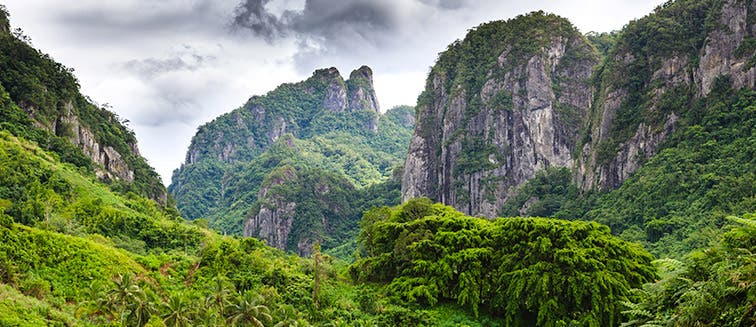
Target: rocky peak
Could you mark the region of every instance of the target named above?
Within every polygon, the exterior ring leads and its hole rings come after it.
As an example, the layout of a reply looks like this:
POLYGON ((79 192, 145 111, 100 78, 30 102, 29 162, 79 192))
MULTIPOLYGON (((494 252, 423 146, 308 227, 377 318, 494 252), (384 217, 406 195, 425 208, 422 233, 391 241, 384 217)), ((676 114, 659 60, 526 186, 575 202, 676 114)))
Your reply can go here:
POLYGON ((570 167, 574 164, 570 155, 577 143, 579 126, 583 123, 592 99, 592 91, 589 81, 593 67, 599 62, 595 51, 567 20, 539 12, 513 19, 481 25, 440 55, 428 78, 425 90, 419 100, 417 122, 405 165, 402 186, 403 199, 426 196, 453 206, 467 214, 495 217, 511 190, 534 176, 536 172, 552 166, 570 167), (481 62, 491 63, 481 71, 475 71, 481 62), (478 44, 481 40, 487 40, 485 45, 478 44))
POLYGON ((537 12, 507 21, 484 24, 471 31, 464 40, 453 43, 439 58, 428 77, 425 90, 418 100, 416 127, 405 166, 402 184, 403 199, 424 196, 449 204, 468 214, 495 216, 516 187, 534 176, 536 172, 552 166, 572 168, 575 179, 583 189, 609 189, 618 187, 658 150, 673 133, 688 102, 708 95, 718 83, 728 83, 735 89, 756 87, 756 17, 756 1, 676 0, 662 5, 653 13, 628 24, 600 67, 595 51, 569 23, 555 16, 537 12))
POLYGON ((325 94, 321 106, 326 110, 337 112, 343 112, 347 107, 347 92, 345 82, 336 68, 332 67, 331 68, 318 70, 313 74, 313 78, 322 79, 326 84, 325 94))
MULTIPOLYGON (((174 174, 172 184, 169 189, 176 197, 180 207, 190 207, 194 199, 182 198, 180 193, 192 189, 224 189, 229 181, 223 179, 228 164, 235 165, 252 161, 288 134, 293 138, 306 139, 336 130, 363 135, 365 130, 377 130, 379 109, 372 83, 372 71, 367 65, 353 71, 350 79, 345 81, 335 67, 316 70, 307 80, 294 83, 284 83, 263 96, 251 96, 244 106, 222 115, 199 128, 192 140, 182 167, 174 174), (203 178, 203 171, 212 171, 213 179, 203 178), (193 184, 193 179, 203 181, 202 185, 193 184)), ((222 192, 214 192, 209 201, 216 205, 222 201, 222 192)), ((193 218, 208 215, 207 210, 186 216, 193 218)))
MULTIPOLYGON (((752 64, 756 49, 748 45, 756 36, 756 3, 752 1, 727 0, 723 2, 713 1, 676 1, 661 7, 654 13, 630 24, 626 28, 635 31, 655 30, 661 20, 676 21, 675 24, 689 24, 691 28, 674 30, 679 35, 659 36, 668 39, 691 39, 693 44, 703 44, 699 50, 685 47, 660 50, 655 47, 638 47, 633 45, 641 43, 630 35, 620 38, 616 49, 605 65, 602 83, 594 110, 593 126, 589 133, 591 141, 583 144, 577 171, 577 182, 584 189, 611 189, 617 187, 640 167, 643 162, 657 153, 659 146, 675 131, 679 112, 685 109, 664 107, 670 98, 694 98, 707 96, 718 79, 725 77, 734 89, 747 88, 753 89, 756 85, 756 67, 752 64), (687 12, 710 12, 712 16, 679 17, 679 12, 686 12, 687 6, 705 6, 709 10, 687 10, 687 12), (708 26, 699 32, 694 31, 698 26, 708 26), (705 23, 713 18, 718 24, 705 23), (633 115, 641 119, 627 119, 633 115), (641 117, 658 117, 653 119, 641 117)), ((650 37, 645 42, 660 42, 650 37)))
POLYGON ((367 66, 363 66, 351 72, 349 79, 347 82, 348 89, 349 111, 368 110, 376 113, 380 113, 380 109, 375 91, 373 85, 373 71, 367 66))

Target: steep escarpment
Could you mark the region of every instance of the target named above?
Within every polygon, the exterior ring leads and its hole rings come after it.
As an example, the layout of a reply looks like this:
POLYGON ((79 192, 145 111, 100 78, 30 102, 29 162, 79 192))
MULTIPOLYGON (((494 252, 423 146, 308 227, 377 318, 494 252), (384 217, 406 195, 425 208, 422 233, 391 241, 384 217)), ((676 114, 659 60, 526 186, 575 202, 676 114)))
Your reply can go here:
POLYGON ((577 172, 577 183, 584 189, 612 189, 618 187, 648 159, 656 154, 663 143, 675 130, 680 116, 684 115, 695 99, 708 96, 719 79, 726 79, 726 84, 735 89, 753 89, 756 82, 756 70, 753 57, 756 49, 756 19, 754 12, 756 5, 751 1, 674 1, 661 6, 652 14, 628 24, 622 31, 617 44, 597 74, 598 91, 592 118, 586 130, 577 172))
POLYGON ((579 130, 588 115, 593 97, 590 78, 598 59, 596 52, 579 32, 565 19, 541 11, 509 20, 483 24, 469 33, 465 39, 454 43, 440 55, 428 78, 426 88, 418 100, 416 126, 405 165, 402 186, 403 199, 424 196, 449 204, 468 214, 496 217, 512 188, 532 178, 536 172, 551 167, 574 167, 573 154, 579 142, 579 130))
MULTIPOLYGON (((529 212, 527 205, 537 204, 538 198, 516 200, 526 207, 514 208, 507 202, 517 195, 516 187, 548 168, 566 167, 581 192, 615 190, 645 163, 666 147, 676 146, 679 127, 700 124, 704 113, 692 111, 714 101, 701 101, 716 92, 720 97, 723 89, 753 89, 756 78, 755 3, 747 1, 680 1, 667 2, 647 16, 629 23, 617 36, 589 34, 591 45, 565 21, 552 15, 534 13, 507 21, 485 24, 470 32, 464 40, 456 42, 440 55, 428 78, 426 88, 418 102, 418 122, 405 166, 403 182, 403 199, 425 195, 470 214, 492 217, 501 213, 503 203, 507 212, 529 212), (600 49, 604 59, 600 64, 593 46, 600 49)), ((583 215, 576 211, 570 218, 579 218, 583 215)))
POLYGON ((303 82, 282 85, 266 95, 252 97, 245 106, 219 117, 200 128, 189 149, 186 162, 175 172, 170 191, 176 198, 180 212, 191 219, 206 218, 211 226, 230 233, 261 238, 279 248, 307 254, 316 240, 326 248, 333 247, 356 233, 359 212, 354 210, 368 202, 380 205, 399 203, 399 197, 391 190, 370 198, 362 195, 382 188, 375 185, 395 185, 390 182, 395 168, 402 162, 414 122, 413 107, 400 106, 381 114, 373 86, 371 69, 364 66, 353 71, 346 82, 335 68, 319 70, 303 82), (270 177, 281 170, 296 172, 297 180, 319 180, 324 175, 328 189, 344 190, 326 195, 311 190, 309 184, 295 189, 274 182, 283 179, 270 177), (333 194, 340 194, 357 200, 328 201, 333 194))
POLYGON ((223 177, 229 172, 229 176, 240 173, 245 163, 253 160, 265 151, 283 135, 289 133, 298 138, 308 138, 330 132, 345 132, 356 135, 368 135, 376 124, 380 112, 376 101, 367 101, 376 97, 372 84, 372 71, 367 67, 361 67, 352 73, 353 79, 344 81, 336 68, 322 69, 314 72, 312 77, 302 82, 282 85, 264 96, 254 96, 243 106, 219 117, 199 128, 187 152, 185 163, 174 174, 168 191, 177 198, 177 204, 182 214, 191 219, 211 216, 218 207, 228 206, 239 199, 238 192, 226 191, 239 181, 223 177))
POLYGON ((2 107, 3 128, 38 143, 41 147, 58 153, 62 160, 95 172, 100 179, 111 183, 116 190, 137 192, 165 204, 167 202, 166 191, 157 174, 139 153, 133 133, 116 114, 98 106, 79 92, 79 85, 72 71, 29 45, 28 38, 20 32, 8 33, 9 26, 6 12, 0 19, 0 72, 0 92, 4 99, 2 107))
POLYGON ((315 242, 320 242, 325 248, 331 248, 341 244, 357 227, 359 213, 354 205, 357 194, 353 185, 340 175, 317 169, 298 168, 291 166, 283 166, 277 168, 268 175, 259 190, 257 208, 253 209, 245 224, 244 234, 256 237, 266 241, 268 245, 278 248, 290 250, 302 256, 310 256, 315 242))

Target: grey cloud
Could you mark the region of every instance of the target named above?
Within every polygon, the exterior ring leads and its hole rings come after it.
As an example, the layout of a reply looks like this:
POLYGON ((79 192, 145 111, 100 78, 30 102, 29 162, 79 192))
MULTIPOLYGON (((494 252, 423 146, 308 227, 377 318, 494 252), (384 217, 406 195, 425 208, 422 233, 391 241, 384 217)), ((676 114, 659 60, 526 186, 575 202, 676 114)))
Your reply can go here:
POLYGON ((447 10, 454 10, 459 9, 467 5, 464 0, 419 0, 420 2, 425 4, 447 10))
POLYGON ((196 0, 188 2, 181 6, 158 2, 145 2, 123 7, 106 5, 78 8, 74 5, 54 17, 74 32, 70 36, 90 41, 105 42, 115 39, 123 41, 142 38, 146 35, 153 35, 157 34, 172 35, 179 33, 207 33, 219 35, 223 32, 223 24, 218 22, 215 15, 219 10, 217 4, 210 0, 196 0))
POLYGON ((280 36, 285 32, 283 28, 285 24, 275 16, 266 10, 265 5, 271 0, 248 0, 243 2, 235 9, 232 26, 239 28, 244 28, 253 31, 256 35, 261 36, 270 42, 274 39, 280 36))
POLYGON ((269 10, 266 6, 272 0, 242 0, 237 9, 231 23, 233 31, 248 31, 272 44, 282 38, 292 38, 297 41, 298 49, 293 58, 296 69, 302 73, 308 73, 314 69, 321 67, 333 66, 335 57, 341 63, 356 67, 367 63, 385 48, 391 48, 400 29, 402 6, 407 4, 402 2, 379 0, 304 0, 304 7, 298 10, 284 10, 277 15, 269 10))
POLYGON ((265 7, 271 0, 243 0, 237 8, 232 23, 232 27, 250 30, 256 35, 262 37, 271 42, 280 37, 293 36, 305 43, 319 42, 321 46, 330 46, 343 42, 345 38, 354 37, 372 42, 381 40, 374 35, 391 30, 395 25, 397 18, 389 3, 377 0, 344 0, 340 1, 324 0, 306 0, 304 9, 300 11, 286 10, 278 18, 265 7))
POLYGON ((163 59, 151 58, 136 60, 130 60, 121 65, 124 69, 145 78, 151 78, 159 74, 180 71, 195 71, 201 67, 215 60, 215 56, 198 54, 192 47, 185 46, 183 52, 173 57, 163 59))
POLYGON ((158 99, 154 99, 160 107, 160 110, 151 110, 137 115, 133 120, 140 125, 151 127, 157 127, 177 123, 175 122, 188 123, 193 122, 199 113, 200 107, 195 101, 191 95, 171 93, 165 93, 158 95, 158 99))

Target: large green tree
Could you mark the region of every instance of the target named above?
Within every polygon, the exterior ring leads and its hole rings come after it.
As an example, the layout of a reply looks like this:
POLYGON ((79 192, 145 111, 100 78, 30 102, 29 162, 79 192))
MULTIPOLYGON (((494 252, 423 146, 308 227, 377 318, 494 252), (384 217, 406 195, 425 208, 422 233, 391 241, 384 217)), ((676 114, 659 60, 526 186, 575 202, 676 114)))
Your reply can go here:
POLYGON ((490 220, 466 216, 450 207, 432 203, 427 199, 414 199, 399 207, 375 209, 365 214, 359 241, 366 256, 351 267, 351 273, 357 280, 387 283, 388 292, 409 301, 433 305, 442 301, 453 301, 470 309, 476 316, 481 309, 492 316, 501 316, 509 326, 527 326, 536 322, 540 326, 565 326, 571 324, 594 326, 619 326, 621 315, 620 301, 628 300, 629 290, 653 279, 656 271, 651 264, 652 257, 638 245, 623 241, 611 235, 608 227, 596 223, 567 221, 543 218, 509 218, 490 220))

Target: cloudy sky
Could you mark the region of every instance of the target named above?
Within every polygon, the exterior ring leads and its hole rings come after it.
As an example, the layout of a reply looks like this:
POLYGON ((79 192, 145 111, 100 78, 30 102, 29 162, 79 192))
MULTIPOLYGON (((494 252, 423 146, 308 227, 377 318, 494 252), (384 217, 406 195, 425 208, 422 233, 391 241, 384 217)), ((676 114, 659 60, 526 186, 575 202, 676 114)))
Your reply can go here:
POLYGON ((467 30, 484 22, 509 18, 535 10, 543 10, 569 18, 582 32, 618 30, 631 20, 649 14, 663 0, 533 0, 525 1, 489 0, 190 0, 76 0, 1 0, 11 13, 11 24, 24 30, 34 45, 68 67, 74 68, 82 86, 82 92, 101 104, 108 104, 122 117, 128 119, 138 138, 141 152, 169 184, 171 172, 183 162, 186 150, 198 126, 241 105, 252 95, 262 95, 284 82, 296 82, 309 76, 314 69, 335 66, 345 76, 363 64, 373 67, 376 91, 383 110, 402 104, 413 105, 424 84, 424 80, 438 53, 454 40, 464 37, 467 30))

